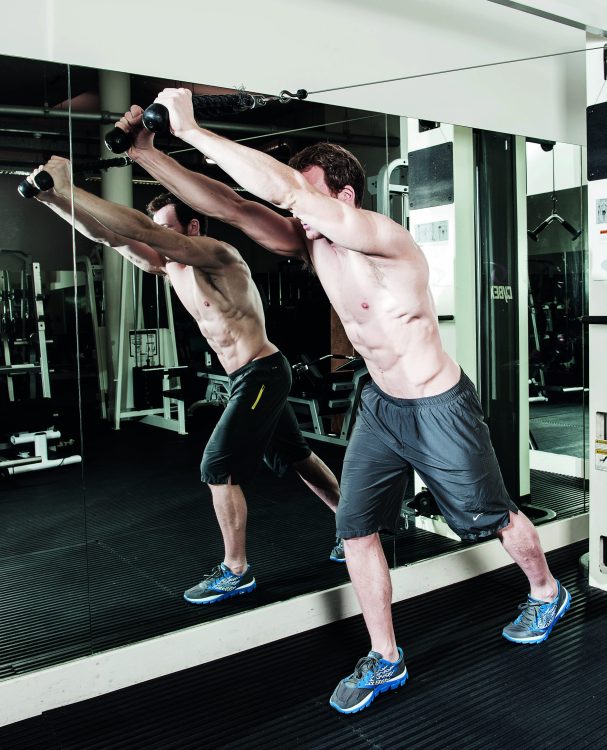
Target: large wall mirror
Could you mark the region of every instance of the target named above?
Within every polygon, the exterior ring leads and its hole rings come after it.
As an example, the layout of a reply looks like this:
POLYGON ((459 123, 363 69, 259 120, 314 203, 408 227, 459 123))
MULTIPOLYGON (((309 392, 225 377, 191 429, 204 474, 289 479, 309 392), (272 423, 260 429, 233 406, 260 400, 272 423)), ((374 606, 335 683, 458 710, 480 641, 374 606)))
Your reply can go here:
POLYGON ((0 570, 2 597, 0 677, 6 678, 90 653, 89 591, 82 454, 79 371, 85 364, 78 346, 80 326, 88 315, 69 226, 36 201, 22 198, 16 190, 24 177, 53 153, 69 157, 70 151, 68 111, 69 73, 65 65, 2 57, 0 63, 0 189, 2 196, 0 215, 0 570))
POLYGON ((530 462, 535 496, 544 498, 561 518, 587 509, 588 441, 588 328, 582 324, 582 317, 588 313, 588 217, 585 149, 575 145, 540 141, 527 143, 527 201, 528 223, 530 462))
MULTIPOLYGON (((146 108, 164 86, 184 85, 200 96, 234 95, 239 92, 213 87, 213 81, 192 83, 112 73, 112 84, 126 92, 121 110, 108 97, 105 71, 64 67, 7 58, 0 107, 3 203, 1 400, 6 461, 36 460, 45 446, 10 447, 14 433, 40 430, 41 401, 61 410, 61 436, 49 443, 44 469, 15 473, 4 463, 0 512, 4 528, 0 559, 12 603, 0 629, 12 650, 0 677, 133 642, 348 582, 346 566, 328 559, 335 541, 333 515, 294 474, 278 478, 264 467, 244 489, 249 508, 248 555, 258 581, 256 592, 211 606, 194 606, 183 601, 183 593, 222 559, 223 547, 208 488, 199 479, 201 454, 226 402, 226 376, 195 324, 162 277, 141 272, 113 250, 76 234, 74 246, 69 225, 35 200, 21 199, 16 188, 23 176, 54 153, 71 158, 78 187, 141 211, 164 188, 137 164, 128 164, 105 149, 100 131, 133 102, 146 108), (44 304, 50 396, 40 375, 41 337, 30 321, 41 299, 44 304), (41 294, 36 292, 28 262, 42 267, 41 294), (25 289, 33 293, 28 313, 20 312, 25 289), (37 611, 38 634, 26 622, 37 611)), ((585 342, 577 320, 586 310, 584 154, 581 148, 447 124, 302 101, 274 102, 235 113, 211 113, 204 122, 219 133, 262 150, 285 162, 305 145, 322 140, 344 145, 360 159, 367 172, 365 207, 381 211, 407 226, 428 257, 444 344, 477 383, 508 487, 538 524, 585 511, 585 342), (549 453, 572 456, 571 470, 545 456, 549 453), (521 340, 520 316, 528 316, 529 338, 521 340), (576 445, 554 446, 567 431, 576 445), (529 299, 519 299, 529 276, 529 299), (532 459, 520 458, 531 445, 532 459)), ((239 232, 211 218, 208 234, 233 244, 249 266, 263 302, 268 336, 284 353, 294 369, 291 402, 311 447, 338 476, 365 374, 313 274, 301 265, 263 250, 239 232)), ((382 537, 389 564, 397 567, 462 548, 412 474, 397 535, 382 537)), ((156 135, 155 145, 187 168, 240 190, 217 166, 169 135, 156 135)))
MULTIPOLYGON (((91 595, 91 636, 94 650, 113 647, 347 582, 346 566, 328 559, 335 544, 333 515, 293 472, 279 478, 263 466, 253 481, 242 485, 248 505, 247 555, 258 581, 255 593, 206 607, 186 603, 182 595, 223 559, 223 545, 209 490, 200 480, 200 457, 226 403, 227 377, 216 356, 173 291, 160 276, 145 273, 119 258, 114 250, 78 238, 79 255, 90 258, 98 319, 80 330, 80 350, 105 354, 87 357, 82 374, 87 522, 91 595)), ((300 264, 263 250, 241 233, 211 217, 207 234, 235 246, 249 266, 263 303, 268 336, 293 365, 292 405, 312 448, 339 477, 348 432, 364 380, 363 369, 341 333, 315 275, 300 264)), ((365 166, 369 180, 365 206, 377 207, 377 182, 387 163, 400 155, 400 119, 376 113, 295 101, 269 101, 263 106, 239 112, 219 114, 210 108, 206 122, 220 133, 260 149, 284 162, 306 145, 324 139, 352 150, 365 166)), ((150 200, 167 190, 136 164, 108 167, 109 176, 80 166, 96 154, 116 160, 99 139, 99 113, 116 106, 103 99, 102 73, 89 69, 72 68, 72 130, 76 184, 119 203, 128 191, 134 208, 143 212, 150 200)), ((240 190, 216 165, 168 134, 158 135, 154 145, 190 170, 240 190)), ((159 91, 177 82, 112 73, 113 85, 126 85, 129 92, 126 104, 150 105, 159 91)), ((201 97, 237 96, 238 92, 214 88, 211 83, 178 82, 201 97)), ((386 552, 391 565, 395 563, 393 539, 385 538, 386 552)))

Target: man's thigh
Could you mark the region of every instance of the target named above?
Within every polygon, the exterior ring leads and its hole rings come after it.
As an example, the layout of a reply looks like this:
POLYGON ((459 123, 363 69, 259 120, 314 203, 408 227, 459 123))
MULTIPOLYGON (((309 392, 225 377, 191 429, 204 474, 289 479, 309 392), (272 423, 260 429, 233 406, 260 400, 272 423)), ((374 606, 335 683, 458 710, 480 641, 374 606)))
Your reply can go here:
POLYGON ((390 445, 378 437, 377 429, 369 425, 359 414, 346 451, 343 466, 340 487, 340 499, 336 516, 337 535, 346 538, 369 535, 379 531, 395 532, 397 527, 406 490, 410 464, 399 453, 394 445, 390 445))

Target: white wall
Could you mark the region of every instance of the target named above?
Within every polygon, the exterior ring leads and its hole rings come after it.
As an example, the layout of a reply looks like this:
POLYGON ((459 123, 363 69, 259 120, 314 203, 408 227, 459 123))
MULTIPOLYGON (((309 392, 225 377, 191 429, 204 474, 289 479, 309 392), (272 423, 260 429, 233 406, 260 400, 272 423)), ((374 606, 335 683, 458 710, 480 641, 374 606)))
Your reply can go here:
MULTIPOLYGON (((607 542, 601 543, 601 538, 607 539, 607 468, 604 461, 604 443, 598 443, 596 438, 604 440, 605 434, 597 429, 597 413, 607 414, 607 380, 605 373, 607 342, 607 325, 590 325, 589 336, 589 448, 590 469, 589 473, 590 495, 590 562, 589 575, 591 584, 607 590, 607 566, 605 562, 607 542)), ((607 228, 607 224, 598 220, 596 204, 598 200, 607 200, 607 179, 601 179, 588 182, 588 240, 590 260, 589 299, 589 315, 594 316, 607 316, 607 228)), ((587 83, 588 104, 607 103, 607 86, 603 78, 603 62, 600 55, 594 53, 590 58, 587 83)))
POLYGON ((586 184, 586 156, 585 149, 569 144, 556 144, 553 151, 547 152, 543 150, 539 144, 528 142, 526 146, 527 186, 527 195, 541 194, 580 186, 586 184), (554 159, 554 187, 553 184, 553 157, 554 159))
POLYGON ((445 74, 394 83, 350 88, 359 83, 481 65, 586 48, 584 32, 482 0, 374 0, 307 0, 304 11, 300 0, 240 0, 212 5, 194 0, 176 0, 169 6, 159 0, 129 3, 119 0, 105 0, 100 6, 78 0, 31 0, 27 3, 14 4, 0 26, 0 53, 226 86, 240 85, 267 93, 306 88, 316 100, 392 113, 576 143, 585 142, 584 53, 445 74), (340 86, 351 87, 342 91, 325 91, 340 86))

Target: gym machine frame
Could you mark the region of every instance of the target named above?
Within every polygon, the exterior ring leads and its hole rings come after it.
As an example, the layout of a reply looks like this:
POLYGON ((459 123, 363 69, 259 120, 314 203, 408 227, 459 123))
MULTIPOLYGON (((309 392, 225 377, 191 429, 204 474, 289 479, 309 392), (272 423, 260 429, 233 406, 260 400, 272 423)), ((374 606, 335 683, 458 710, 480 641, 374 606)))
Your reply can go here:
POLYGON ((129 270, 134 274, 133 293, 134 298, 141 300, 142 271, 123 259, 122 264, 121 295, 118 352, 114 415, 114 426, 118 431, 122 421, 136 418, 145 423, 180 433, 186 435, 185 414, 185 406, 183 400, 176 397, 172 382, 186 366, 178 363, 170 285, 166 277, 162 279, 167 318, 168 328, 156 328, 159 346, 156 355, 161 362, 163 351, 168 362, 148 367, 148 371, 162 371, 162 407, 157 408, 135 409, 133 405, 133 365, 131 361, 134 357, 130 353, 129 338, 141 333, 142 314, 140 305, 133 311, 133 330, 128 327, 127 301, 129 287, 128 280, 129 270), (163 331, 167 332, 167 336, 162 336, 163 331), (163 348, 164 340, 168 345, 163 348))
MULTIPOLYGON (((295 396, 289 396, 288 401, 293 405, 296 416, 301 413, 302 407, 307 410, 312 429, 301 429, 302 434, 309 438, 337 445, 346 446, 353 428, 355 419, 363 388, 369 379, 367 367, 361 367, 353 372, 351 381, 331 382, 330 391, 335 394, 335 398, 329 398, 327 405, 330 410, 335 410, 326 415, 322 415, 318 398, 307 398, 295 396), (328 434, 322 420, 335 416, 343 416, 341 428, 338 435, 328 434)), ((298 363, 292 368, 295 373, 305 370, 323 360, 334 357, 343 358, 339 355, 329 354, 307 363, 298 363)), ((346 357, 350 362, 359 358, 355 357, 346 357)), ((339 372, 340 368, 333 372, 339 372)))
MULTIPOLYGON (((36 318, 36 329, 38 353, 38 362, 12 363, 8 338, 4 334, 2 338, 4 365, 0 366, 0 375, 5 375, 7 379, 8 396, 10 401, 14 401, 14 386, 12 378, 18 375, 29 374, 40 374, 42 398, 50 398, 51 394, 47 348, 46 330, 40 269, 40 263, 31 263, 31 276, 33 288, 34 306, 36 318)), ((5 304, 11 305, 10 296, 11 292, 8 287, 8 271, 3 271, 4 290, 7 297, 5 304)), ((26 271, 23 277, 28 276, 26 271)), ((29 266, 29 261, 25 262, 29 266)))

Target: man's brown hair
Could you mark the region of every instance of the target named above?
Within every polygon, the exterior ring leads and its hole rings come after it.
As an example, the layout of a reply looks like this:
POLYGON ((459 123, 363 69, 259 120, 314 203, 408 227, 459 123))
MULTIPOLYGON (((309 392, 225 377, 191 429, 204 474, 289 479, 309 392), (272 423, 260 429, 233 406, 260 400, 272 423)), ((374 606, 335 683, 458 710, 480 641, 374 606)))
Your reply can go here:
POLYGON ((358 159, 348 150, 336 144, 323 142, 307 147, 295 154, 289 161, 290 166, 301 173, 310 167, 317 166, 323 169, 326 184, 332 195, 337 195, 347 184, 353 188, 355 195, 355 206, 360 207, 363 201, 365 182, 365 175, 364 170, 358 159))
POLYGON ((200 236, 206 236, 208 228, 208 217, 196 211, 171 193, 162 193, 151 200, 146 207, 147 214, 152 218, 156 212, 168 205, 174 205, 177 218, 185 229, 193 218, 199 221, 200 236))

